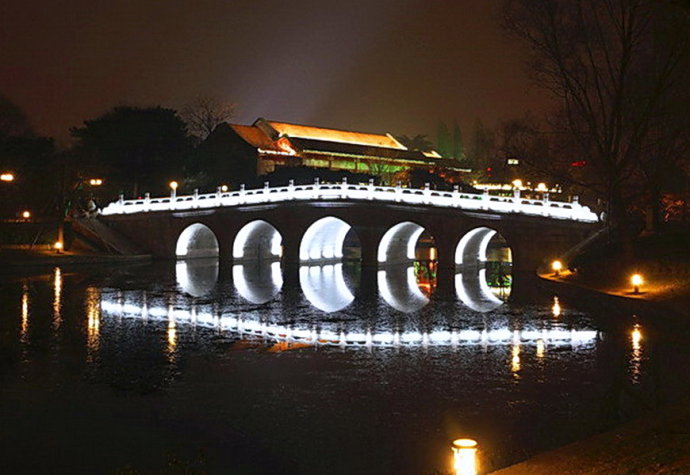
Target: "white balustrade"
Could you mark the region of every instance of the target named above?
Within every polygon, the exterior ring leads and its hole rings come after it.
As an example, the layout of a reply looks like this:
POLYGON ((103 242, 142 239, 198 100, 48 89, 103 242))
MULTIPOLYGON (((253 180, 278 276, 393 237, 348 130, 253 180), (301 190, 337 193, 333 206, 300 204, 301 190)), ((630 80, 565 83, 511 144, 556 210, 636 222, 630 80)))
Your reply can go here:
POLYGON ((292 179, 287 187, 270 187, 266 182, 263 188, 248 190, 242 184, 238 191, 222 192, 219 188, 215 193, 199 194, 196 189, 192 195, 172 195, 168 197, 150 198, 148 193, 144 199, 124 200, 122 196, 116 201, 109 204, 102 210, 101 215, 116 215, 164 211, 172 211, 224 207, 293 201, 325 200, 332 201, 344 200, 353 201, 363 200, 460 209, 472 211, 485 211, 499 213, 516 213, 531 216, 540 216, 556 219, 589 222, 598 222, 598 216, 588 208, 580 204, 577 198, 570 202, 560 202, 547 199, 524 199, 517 193, 512 197, 493 196, 486 193, 476 194, 459 192, 456 187, 452 192, 433 190, 426 186, 422 189, 403 188, 399 185, 392 187, 375 185, 372 180, 367 184, 350 184, 345 179, 342 183, 332 184, 320 183, 318 179, 312 185, 295 185, 292 179))

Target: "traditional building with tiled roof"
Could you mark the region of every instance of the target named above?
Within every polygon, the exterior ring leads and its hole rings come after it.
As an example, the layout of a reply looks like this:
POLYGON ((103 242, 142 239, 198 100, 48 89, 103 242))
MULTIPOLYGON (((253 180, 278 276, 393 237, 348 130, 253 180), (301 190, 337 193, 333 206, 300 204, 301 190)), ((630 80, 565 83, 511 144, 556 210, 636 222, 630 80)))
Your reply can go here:
MULTIPOLYGON (((227 150, 227 159, 235 162, 230 168, 255 177, 271 172, 280 167, 301 166, 334 170, 345 170, 356 173, 380 174, 383 170, 389 173, 415 168, 427 169, 435 167, 457 168, 457 161, 444 159, 435 151, 422 152, 408 149, 390 134, 378 134, 332 129, 273 121, 259 118, 251 126, 225 123, 218 126, 201 147, 227 150)), ((246 181, 252 176, 243 176, 246 181)))

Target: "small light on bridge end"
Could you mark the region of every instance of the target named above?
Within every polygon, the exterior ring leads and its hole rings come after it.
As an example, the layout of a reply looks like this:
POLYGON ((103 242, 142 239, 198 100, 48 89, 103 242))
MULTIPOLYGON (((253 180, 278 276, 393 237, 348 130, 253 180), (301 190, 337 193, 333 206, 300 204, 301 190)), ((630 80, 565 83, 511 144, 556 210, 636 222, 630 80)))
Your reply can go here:
POLYGON ((640 292, 640 287, 644 282, 643 278, 641 274, 636 273, 631 276, 631 283, 633 287, 633 293, 635 294, 639 294, 640 292))
POLYGON ((551 265, 552 270, 554 271, 554 275, 556 276, 560 276, 560 273, 563 268, 563 263, 559 260, 554 260, 551 265))

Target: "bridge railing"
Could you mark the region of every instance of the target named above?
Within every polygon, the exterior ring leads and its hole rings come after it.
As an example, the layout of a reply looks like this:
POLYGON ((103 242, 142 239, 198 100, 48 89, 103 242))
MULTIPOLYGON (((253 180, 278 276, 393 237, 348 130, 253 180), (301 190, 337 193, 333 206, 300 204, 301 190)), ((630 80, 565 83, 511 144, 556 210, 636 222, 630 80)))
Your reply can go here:
POLYGON ((518 190, 513 197, 494 196, 487 193, 477 194, 459 192, 457 187, 452 191, 431 190, 428 186, 422 189, 384 186, 370 184, 353 184, 345 182, 333 184, 322 184, 317 181, 313 184, 271 187, 267 185, 262 188, 247 190, 242 186, 240 190, 223 192, 219 189, 214 193, 200 194, 196 191, 191 195, 186 195, 151 198, 147 192, 145 198, 130 200, 121 199, 108 205, 102 211, 102 215, 112 215, 162 211, 178 211, 222 207, 234 207, 246 205, 315 200, 347 200, 384 202, 503 213, 515 213, 559 219, 592 222, 598 221, 598 216, 587 207, 582 205, 576 200, 569 202, 550 201, 547 196, 543 199, 526 199, 521 197, 518 190))

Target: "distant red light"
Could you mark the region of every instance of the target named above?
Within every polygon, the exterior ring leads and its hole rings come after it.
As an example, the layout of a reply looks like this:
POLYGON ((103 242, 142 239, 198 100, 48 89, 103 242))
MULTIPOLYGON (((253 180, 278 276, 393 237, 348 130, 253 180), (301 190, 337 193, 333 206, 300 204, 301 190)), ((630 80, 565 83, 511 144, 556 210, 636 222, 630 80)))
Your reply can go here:
POLYGON ((492 170, 492 168, 491 167, 487 167, 486 170, 487 172, 491 172, 492 170))
POLYGON ((583 167, 587 165, 587 161, 583 160, 579 161, 575 161, 571 163, 571 166, 574 167, 583 167))

